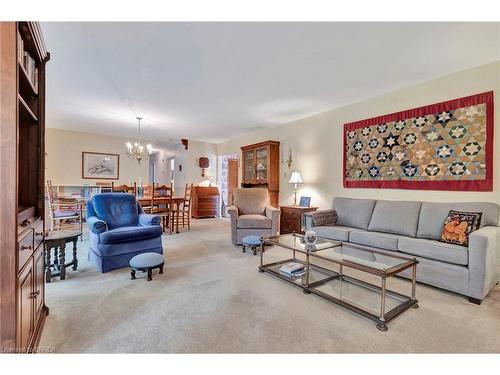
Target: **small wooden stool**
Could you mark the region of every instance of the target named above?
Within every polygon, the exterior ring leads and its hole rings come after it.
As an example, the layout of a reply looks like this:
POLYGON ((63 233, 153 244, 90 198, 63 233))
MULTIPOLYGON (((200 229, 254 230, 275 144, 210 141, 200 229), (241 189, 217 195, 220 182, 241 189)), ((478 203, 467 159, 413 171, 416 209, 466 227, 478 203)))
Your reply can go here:
POLYGON ((132 280, 136 279, 135 275, 136 271, 147 272, 147 281, 152 281, 152 270, 158 268, 159 270, 159 274, 163 274, 163 268, 165 261, 163 255, 156 253, 144 253, 135 256, 131 259, 129 263, 131 270, 131 278, 132 280))

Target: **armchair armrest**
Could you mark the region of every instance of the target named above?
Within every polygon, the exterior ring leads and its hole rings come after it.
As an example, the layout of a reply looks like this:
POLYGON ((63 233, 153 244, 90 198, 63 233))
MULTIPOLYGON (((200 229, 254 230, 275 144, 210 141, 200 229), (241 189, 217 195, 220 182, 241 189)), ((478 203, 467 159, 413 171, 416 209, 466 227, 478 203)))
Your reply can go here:
POLYGON ((325 210, 320 210, 312 212, 308 212, 304 214, 304 218, 306 230, 309 230, 311 227, 325 225, 332 225, 336 224, 338 217, 336 210, 332 209, 327 209, 325 210))
POLYGON ((469 280, 469 296, 480 300, 484 298, 493 287, 500 280, 500 228, 493 226, 486 226, 471 233, 469 237, 469 269, 470 273, 469 280))
POLYGON ((271 206, 267 206, 265 210, 265 213, 268 218, 272 220, 272 228, 273 235, 277 235, 280 222, 280 213, 281 213, 280 209, 271 206))
POLYGON ((149 226, 160 225, 160 216, 142 213, 140 214, 139 215, 139 225, 142 226, 149 226))
POLYGON ((268 218, 274 221, 274 220, 278 220, 280 215, 280 209, 270 206, 267 206, 265 210, 265 213, 268 218))
POLYGON ((227 207, 227 211, 230 216, 231 220, 234 218, 236 218, 237 219, 239 215, 239 211, 237 206, 233 205, 227 207))
POLYGON ((99 234, 107 231, 108 229, 107 223, 102 220, 99 219, 95 216, 91 216, 93 217, 88 217, 86 221, 89 229, 92 233, 99 234))
POLYGON ((237 244, 237 227, 239 212, 238 207, 234 205, 230 205, 227 209, 228 214, 230 215, 231 227, 231 239, 233 244, 237 244))

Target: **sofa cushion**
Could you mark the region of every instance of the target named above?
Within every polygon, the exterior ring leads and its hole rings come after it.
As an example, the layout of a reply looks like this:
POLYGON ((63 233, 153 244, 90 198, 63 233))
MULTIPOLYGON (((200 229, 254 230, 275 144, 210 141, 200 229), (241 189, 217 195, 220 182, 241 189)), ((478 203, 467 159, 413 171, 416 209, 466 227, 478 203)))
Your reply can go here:
POLYGON ((366 230, 368 227, 376 201, 369 199, 359 199, 336 197, 333 203, 333 207, 337 212, 338 215, 337 224, 343 226, 358 228, 366 230))
POLYGON ((376 204, 369 225, 368 230, 402 235, 412 237, 416 236, 421 205, 421 202, 411 201, 393 201, 379 200, 376 204))
POLYGON ((272 220, 265 216, 257 214, 245 214, 239 216, 238 219, 237 228, 248 229, 256 228, 257 229, 268 229, 272 228, 272 220))
MULTIPOLYGON (((135 226, 138 224, 139 207, 135 196, 125 193, 103 193, 95 195, 92 199, 92 208, 98 218, 106 223, 109 229, 112 229, 120 227, 135 226)), ((93 216, 89 212, 88 216, 93 216)))
POLYGON ((127 242, 142 240, 162 236, 162 229, 160 225, 156 225, 154 226, 144 226, 146 227, 131 226, 116 228, 100 234, 100 242, 104 244, 109 244, 127 242))
POLYGON ((349 239, 349 233, 354 230, 360 231, 362 230, 350 227, 334 225, 325 225, 323 226, 312 227, 310 230, 316 232, 318 236, 323 237, 334 240, 347 242, 349 239))
POLYGON ((463 246, 455 245, 432 240, 415 238, 401 238, 398 242, 398 251, 426 258, 450 263, 460 265, 468 265, 468 248, 463 246))
POLYGON ((364 245, 371 246, 387 250, 396 251, 398 250, 398 240, 403 237, 401 236, 385 233, 366 231, 352 231, 349 236, 349 242, 364 245))
POLYGON ((421 209, 417 235, 418 238, 423 238, 439 240, 441 236, 441 232, 446 218, 450 210, 474 212, 483 212, 480 228, 487 225, 498 226, 499 207, 496 203, 480 202, 441 203, 424 202, 421 209))

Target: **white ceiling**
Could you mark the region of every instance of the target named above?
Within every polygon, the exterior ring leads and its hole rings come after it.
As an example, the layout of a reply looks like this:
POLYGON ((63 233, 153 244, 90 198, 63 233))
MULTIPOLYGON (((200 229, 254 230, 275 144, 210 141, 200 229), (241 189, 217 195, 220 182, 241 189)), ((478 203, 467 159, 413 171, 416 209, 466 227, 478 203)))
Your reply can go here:
POLYGON ((165 23, 43 23, 42 27, 51 59, 47 66, 47 126, 52 127, 131 137, 136 134, 136 115, 143 116, 143 136, 159 143, 181 138, 219 142, 257 129, 279 125, 436 77, 500 59, 500 23, 165 23))

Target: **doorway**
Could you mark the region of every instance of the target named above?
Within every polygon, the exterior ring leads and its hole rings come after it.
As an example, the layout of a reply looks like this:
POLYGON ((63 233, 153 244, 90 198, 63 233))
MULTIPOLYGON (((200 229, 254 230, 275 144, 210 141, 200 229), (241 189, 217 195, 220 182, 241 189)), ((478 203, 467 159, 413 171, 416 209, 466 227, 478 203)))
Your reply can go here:
POLYGON ((238 187, 238 166, 239 162, 236 154, 229 154, 221 156, 221 172, 220 177, 221 199, 221 208, 222 216, 226 217, 226 207, 227 207, 233 204, 233 194, 234 190, 238 187))

